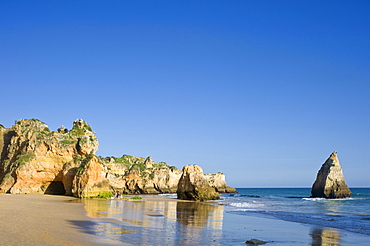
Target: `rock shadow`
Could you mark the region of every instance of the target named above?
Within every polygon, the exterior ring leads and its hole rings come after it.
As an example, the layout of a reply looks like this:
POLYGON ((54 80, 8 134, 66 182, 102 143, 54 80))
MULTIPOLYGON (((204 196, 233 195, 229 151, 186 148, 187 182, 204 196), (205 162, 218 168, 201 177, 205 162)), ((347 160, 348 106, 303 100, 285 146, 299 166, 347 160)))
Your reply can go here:
POLYGON ((92 221, 86 220, 68 220, 66 221, 75 227, 75 229, 76 229, 84 233, 92 235, 97 235, 96 229, 98 225, 98 224, 92 221))
POLYGON ((66 189, 65 191, 64 185, 62 181, 52 181, 46 189, 44 193, 44 194, 55 195, 65 195, 66 193, 66 189))

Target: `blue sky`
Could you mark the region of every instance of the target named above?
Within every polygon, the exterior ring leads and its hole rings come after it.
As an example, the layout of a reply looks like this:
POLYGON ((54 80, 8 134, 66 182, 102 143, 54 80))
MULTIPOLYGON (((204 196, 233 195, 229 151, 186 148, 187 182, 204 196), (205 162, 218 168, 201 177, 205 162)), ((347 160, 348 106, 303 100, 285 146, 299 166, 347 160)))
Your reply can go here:
POLYGON ((370 2, 364 1, 0 1, 0 46, 1 124, 10 128, 17 119, 37 118, 47 123, 52 131, 63 125, 70 129, 74 120, 80 118, 86 120, 96 133, 100 143, 98 155, 118 157, 127 154, 144 157, 152 156, 155 161, 164 161, 179 168, 187 164, 199 164, 206 173, 224 172, 229 185, 236 187, 311 187, 322 164, 333 151, 337 151, 348 185, 354 187, 369 187, 370 159, 370 68, 370 2))

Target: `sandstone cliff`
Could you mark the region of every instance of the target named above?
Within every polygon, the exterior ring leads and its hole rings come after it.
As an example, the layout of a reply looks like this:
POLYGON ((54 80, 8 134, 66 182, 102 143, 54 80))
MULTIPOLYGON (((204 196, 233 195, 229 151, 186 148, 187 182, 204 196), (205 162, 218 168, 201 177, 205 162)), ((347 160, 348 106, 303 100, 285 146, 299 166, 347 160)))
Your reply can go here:
POLYGON ((208 180, 203 173, 202 168, 196 165, 187 165, 183 168, 183 172, 178 184, 177 195, 178 199, 189 200, 202 201, 211 200, 215 200, 220 198, 219 194, 214 187, 209 184, 208 180))
POLYGON ((58 131, 52 132, 45 123, 35 119, 29 120, 20 120, 11 128, 2 130, 1 152, 0 175, 0 192, 21 193, 71 194, 72 187, 71 183, 81 160, 85 159, 89 154, 94 154, 98 148, 98 142, 90 127, 86 122, 81 120, 75 121, 72 130, 69 131, 62 127, 58 131))
POLYGON ((226 184, 226 179, 224 174, 220 172, 219 172, 215 174, 205 174, 205 178, 209 181, 208 182, 217 192, 222 193, 237 193, 236 189, 231 187, 226 184))
MULTIPOLYGON (((95 183, 89 182, 95 187, 102 187, 101 180, 107 180, 111 191, 115 193, 128 194, 148 194, 171 193, 175 193, 177 189, 177 184, 182 172, 175 167, 171 167, 163 162, 157 163, 152 161, 152 157, 143 158, 125 155, 120 158, 110 157, 100 159, 100 165, 105 167, 105 174, 100 177, 99 179, 95 178, 95 183)), ((77 173, 76 182, 80 179, 80 176, 92 169, 97 169, 93 166, 86 166, 81 172, 77 173)), ((88 189, 89 185, 86 186, 88 189)))
MULTIPOLYGON (((63 126, 56 131, 50 131, 46 124, 36 119, 17 121, 13 127, 8 129, 0 125, 0 192, 17 193, 33 193, 73 195, 77 197, 85 197, 98 196, 102 194, 119 192, 125 194, 166 193, 175 193, 182 171, 163 162, 153 162, 152 157, 144 158, 125 155, 119 158, 113 157, 102 158, 95 155, 98 148, 98 141, 90 126, 84 120, 77 120, 73 123, 73 127, 70 131, 63 126)), ((226 185, 225 178, 222 172, 209 177, 208 182, 221 192, 234 192, 234 190, 226 185)))
POLYGON ((333 198, 340 198, 351 197, 352 194, 347 185, 344 179, 344 176, 336 152, 333 152, 330 156, 325 162, 322 166, 318 173, 315 181, 312 187, 311 193, 312 197, 333 198))

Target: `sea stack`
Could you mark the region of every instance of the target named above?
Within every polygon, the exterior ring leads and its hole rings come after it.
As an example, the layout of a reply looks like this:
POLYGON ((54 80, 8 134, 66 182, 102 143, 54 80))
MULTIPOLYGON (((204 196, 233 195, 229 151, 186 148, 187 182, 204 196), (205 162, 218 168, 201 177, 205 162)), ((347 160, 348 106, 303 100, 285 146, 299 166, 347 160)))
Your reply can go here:
POLYGON ((318 173, 315 181, 312 187, 311 194, 313 195, 310 197, 330 198, 330 199, 351 197, 352 194, 347 185, 344 179, 344 176, 337 156, 337 152, 333 152, 330 156, 325 162, 322 166, 318 173))
POLYGON ((196 165, 188 165, 184 166, 182 175, 179 181, 178 186, 177 195, 178 199, 188 200, 201 201, 212 200, 216 200, 220 198, 219 194, 214 187, 211 186, 208 181, 203 172, 202 168, 196 165))

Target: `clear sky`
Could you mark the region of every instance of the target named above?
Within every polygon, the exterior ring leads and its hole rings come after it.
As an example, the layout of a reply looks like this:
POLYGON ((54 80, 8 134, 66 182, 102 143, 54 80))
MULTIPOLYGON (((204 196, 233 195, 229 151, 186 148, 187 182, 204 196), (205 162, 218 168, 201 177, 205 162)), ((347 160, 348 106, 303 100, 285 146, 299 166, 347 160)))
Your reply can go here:
POLYGON ((63 125, 70 129, 74 120, 80 118, 86 120, 96 133, 100 143, 97 155, 119 157, 125 154, 144 157, 151 156, 154 161, 164 161, 179 168, 187 164, 199 164, 206 173, 224 172, 229 185, 236 187, 311 187, 321 166, 333 151, 337 151, 349 187, 370 187, 370 13, 370 1, 362 1, 176 1, 10 1, 0 0, 0 123, 9 129, 17 119, 37 118, 47 123, 52 131, 63 125))

